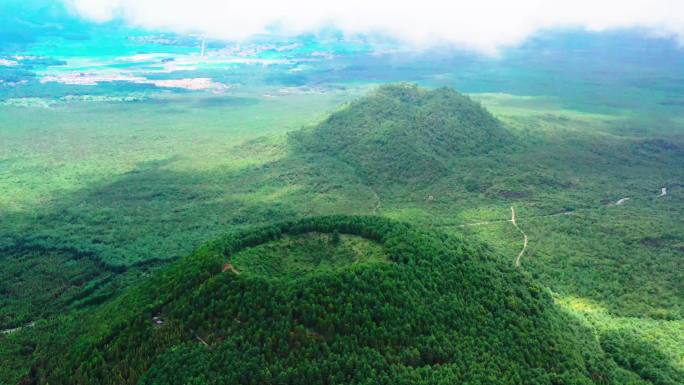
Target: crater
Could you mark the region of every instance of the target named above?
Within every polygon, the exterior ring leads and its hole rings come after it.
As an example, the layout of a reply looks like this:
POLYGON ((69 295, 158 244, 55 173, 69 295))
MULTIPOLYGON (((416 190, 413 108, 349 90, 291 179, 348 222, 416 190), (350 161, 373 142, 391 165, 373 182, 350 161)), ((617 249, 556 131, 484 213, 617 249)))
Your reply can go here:
POLYGON ((389 259, 381 244, 357 235, 341 234, 336 232, 330 233, 310 232, 305 234, 295 235, 285 235, 279 239, 241 250, 231 256, 230 263, 238 272, 256 274, 276 278, 297 278, 313 272, 334 271, 346 268, 352 265, 389 262, 389 259))

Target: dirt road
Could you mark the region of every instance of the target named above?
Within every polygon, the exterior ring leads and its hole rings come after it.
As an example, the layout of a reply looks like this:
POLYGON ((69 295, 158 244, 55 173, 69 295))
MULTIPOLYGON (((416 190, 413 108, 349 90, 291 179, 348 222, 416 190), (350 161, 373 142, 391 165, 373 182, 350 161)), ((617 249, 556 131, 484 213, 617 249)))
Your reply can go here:
POLYGON ((526 250, 526 249, 528 245, 528 237, 524 231, 517 225, 516 220, 515 210, 513 206, 511 206, 511 219, 510 221, 513 225, 523 236, 524 241, 523 243, 523 247, 519 253, 515 260, 515 264, 516 268, 520 268, 520 261, 522 256, 526 250))
POLYGON ((631 198, 626 197, 624 198, 619 199, 616 203, 616 205, 621 205, 623 204, 631 198))
POLYGON ((0 331, 0 334, 11 334, 17 332, 26 327, 30 327, 34 326, 35 322, 32 322, 23 326, 15 327, 17 328, 8 329, 0 331))

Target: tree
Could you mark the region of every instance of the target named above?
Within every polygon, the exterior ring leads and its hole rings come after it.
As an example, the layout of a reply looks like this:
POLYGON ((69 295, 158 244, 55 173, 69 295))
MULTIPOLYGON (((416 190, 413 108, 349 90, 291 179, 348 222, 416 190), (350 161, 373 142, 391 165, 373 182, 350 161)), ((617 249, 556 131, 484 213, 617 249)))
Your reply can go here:
POLYGON ((340 243, 341 237, 340 239, 340 234, 338 230, 334 230, 331 236, 331 244, 336 246, 340 243))

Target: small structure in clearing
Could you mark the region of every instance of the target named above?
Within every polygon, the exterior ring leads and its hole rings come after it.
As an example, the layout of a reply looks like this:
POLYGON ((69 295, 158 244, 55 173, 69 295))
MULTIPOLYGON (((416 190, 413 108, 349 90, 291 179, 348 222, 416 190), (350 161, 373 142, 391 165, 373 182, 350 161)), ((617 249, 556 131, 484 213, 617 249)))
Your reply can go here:
POLYGON ((159 316, 153 316, 152 320, 154 325, 156 326, 160 326, 164 324, 164 320, 159 316))

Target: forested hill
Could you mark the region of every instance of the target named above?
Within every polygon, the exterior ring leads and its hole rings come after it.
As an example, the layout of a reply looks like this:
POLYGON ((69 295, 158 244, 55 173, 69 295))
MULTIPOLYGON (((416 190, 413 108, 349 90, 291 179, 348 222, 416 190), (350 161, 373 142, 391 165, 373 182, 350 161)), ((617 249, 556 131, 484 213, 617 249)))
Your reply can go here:
POLYGON ((209 244, 66 329, 43 355, 31 374, 37 384, 367 384, 623 384, 631 381, 606 357, 589 331, 559 311, 549 296, 529 278, 489 257, 483 246, 378 217, 316 217, 234 233, 209 244))
POLYGON ((381 87, 368 96, 351 103, 342 109, 334 113, 316 127, 291 134, 291 143, 305 151, 329 154, 351 165, 371 183, 399 182, 406 183, 417 183, 426 182, 440 176, 461 157, 486 153, 495 149, 500 149, 512 140, 502 124, 479 104, 449 88, 427 90, 411 85, 400 84, 381 87))

